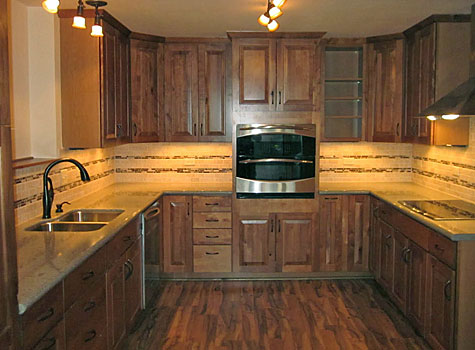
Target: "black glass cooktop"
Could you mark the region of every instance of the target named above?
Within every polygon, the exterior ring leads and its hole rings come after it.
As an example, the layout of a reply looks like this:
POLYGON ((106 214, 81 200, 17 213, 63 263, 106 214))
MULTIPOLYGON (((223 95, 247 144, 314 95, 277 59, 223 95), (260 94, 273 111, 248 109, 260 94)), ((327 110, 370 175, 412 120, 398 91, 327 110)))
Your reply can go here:
POLYGON ((400 203, 415 212, 425 216, 434 220, 475 220, 475 205, 461 200, 423 200, 421 201, 400 201, 400 203))

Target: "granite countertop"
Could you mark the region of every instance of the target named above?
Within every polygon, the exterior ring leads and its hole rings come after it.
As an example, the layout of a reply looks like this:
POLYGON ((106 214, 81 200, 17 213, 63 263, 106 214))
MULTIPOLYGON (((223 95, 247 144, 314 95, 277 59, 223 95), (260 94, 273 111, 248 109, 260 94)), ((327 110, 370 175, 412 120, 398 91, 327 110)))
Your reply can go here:
POLYGON ((353 194, 370 194, 390 204, 408 216, 440 233, 454 241, 475 240, 475 220, 464 220, 436 221, 416 213, 399 203, 399 201, 408 200, 453 200, 459 198, 414 183, 406 182, 398 183, 320 183, 319 189, 321 195, 353 194))
MULTIPOLYGON (((17 226, 17 244, 19 291, 18 295, 19 313, 22 314, 41 297, 89 257, 110 241, 117 232, 150 205, 164 193, 184 193, 188 194, 204 192, 231 193, 233 184, 205 184, 201 183, 171 184, 141 183, 117 183, 73 202, 67 211, 78 209, 122 209, 123 213, 99 230, 90 232, 39 232, 25 231, 28 227, 42 221, 41 216, 17 226)), ((64 214, 56 214, 53 209, 53 218, 64 214)))

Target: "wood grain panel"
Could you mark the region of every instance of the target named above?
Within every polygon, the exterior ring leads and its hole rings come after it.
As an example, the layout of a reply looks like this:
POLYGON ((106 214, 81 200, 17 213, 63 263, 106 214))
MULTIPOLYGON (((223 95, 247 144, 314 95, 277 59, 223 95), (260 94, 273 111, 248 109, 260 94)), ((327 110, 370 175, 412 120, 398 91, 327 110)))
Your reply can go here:
POLYGON ((125 298, 126 302, 125 309, 125 319, 127 330, 133 329, 132 328, 142 307, 142 263, 142 240, 138 239, 131 248, 127 251, 126 256, 127 257, 125 279, 125 298))
POLYGON ((407 256, 406 249, 408 249, 408 239, 404 235, 397 231, 394 231, 394 237, 393 241, 394 245, 394 253, 393 262, 394 266, 393 279, 394 279, 392 291, 392 295, 394 300, 396 304, 403 313, 406 313, 406 305, 408 289, 408 278, 409 260, 405 260, 409 257, 407 256))
MULTIPOLYGON (((125 283, 124 268, 126 260, 126 256, 124 253, 112 266, 108 271, 106 276, 107 308, 107 349, 119 349, 126 332, 125 307, 126 302, 125 295, 125 283)), ((104 324, 103 318, 100 323, 104 324)))
POLYGON ((381 234, 380 251, 380 259, 381 263, 379 283, 390 293, 392 293, 394 280, 394 229, 383 221, 380 221, 381 234))
POLYGON ((369 237, 370 215, 370 197, 366 195, 357 196, 351 195, 345 198, 348 202, 348 218, 347 265, 347 271, 369 271, 369 237))
POLYGON ((0 125, 11 125, 10 108, 10 64, 9 41, 9 10, 7 4, 7 0, 1 0, 0 3, 0 125))
POLYGON ((65 323, 62 319, 51 331, 47 333, 33 349, 34 350, 66 350, 65 327, 65 323))
POLYGON ((202 245, 220 245, 231 244, 232 240, 232 229, 193 229, 193 244, 202 245))
POLYGON ((342 212, 342 203, 343 201, 341 196, 335 196, 333 197, 325 197, 320 200, 320 218, 318 239, 319 257, 319 271, 341 271, 344 264, 345 255, 343 251, 343 242, 346 242, 347 237, 343 237, 345 231, 343 227, 342 212))
POLYGON ((120 110, 117 109, 118 105, 116 87, 118 88, 118 71, 117 66, 118 58, 120 54, 117 49, 118 47, 119 33, 115 28, 105 22, 103 26, 104 36, 101 40, 102 44, 102 53, 103 65, 101 69, 102 75, 102 97, 103 109, 102 120, 102 126, 104 142, 110 144, 116 141, 117 137, 117 123, 120 110))
POLYGON ((231 246, 227 245, 198 245, 193 247, 193 272, 231 272, 231 246))
POLYGON ((231 196, 193 196, 193 212, 212 212, 231 211, 231 196))
POLYGON ((193 215, 193 228, 232 228, 232 216, 231 212, 194 212, 193 215))
POLYGON ((447 264, 454 269, 456 268, 456 255, 457 243, 450 240, 444 237, 440 234, 436 232, 432 232, 429 239, 429 250, 431 254, 432 254, 443 262, 447 264))
POLYGON ((413 325, 419 332, 421 334, 425 334, 425 311, 427 264, 427 259, 429 255, 421 248, 416 244, 409 240, 408 250, 409 248, 409 260, 408 283, 407 308, 407 316, 413 325))
POLYGON ((166 44, 165 49, 165 85, 167 88, 165 91, 165 102, 166 124, 167 141, 198 141, 198 136, 197 126, 198 120, 198 101, 199 97, 198 92, 198 49, 196 45, 190 44, 166 44))

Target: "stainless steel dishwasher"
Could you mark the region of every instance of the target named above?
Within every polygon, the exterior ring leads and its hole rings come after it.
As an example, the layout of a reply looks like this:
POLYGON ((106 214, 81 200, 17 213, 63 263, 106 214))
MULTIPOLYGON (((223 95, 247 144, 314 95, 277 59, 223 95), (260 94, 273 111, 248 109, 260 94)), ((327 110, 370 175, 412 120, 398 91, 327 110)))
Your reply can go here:
POLYGON ((143 298, 143 307, 147 306, 148 302, 152 299, 157 288, 160 269, 160 232, 159 232, 161 225, 161 201, 160 199, 156 201, 143 212, 142 215, 143 250, 144 282, 143 289, 144 293, 143 298))

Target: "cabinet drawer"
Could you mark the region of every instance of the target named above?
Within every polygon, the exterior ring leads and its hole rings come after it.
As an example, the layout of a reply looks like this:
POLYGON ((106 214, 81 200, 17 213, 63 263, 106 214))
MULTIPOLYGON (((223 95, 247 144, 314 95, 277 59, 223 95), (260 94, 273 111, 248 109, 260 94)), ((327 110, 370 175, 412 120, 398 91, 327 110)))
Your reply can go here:
POLYGON ((214 212, 231 211, 231 196, 193 196, 193 212, 214 212))
POLYGON ((83 295, 89 293, 89 292, 94 284, 103 277, 106 267, 106 249, 102 248, 75 270, 65 278, 64 283, 65 310, 68 310, 73 303, 83 295))
POLYGON ((193 229, 193 244, 202 245, 217 245, 215 244, 222 245, 231 244, 231 235, 232 229, 193 229))
POLYGON ((66 348, 65 337, 65 333, 64 320, 59 323, 42 339, 40 341, 32 350, 65 350, 66 348))
POLYGON ((232 221, 231 220, 231 212, 216 212, 212 213, 206 212, 200 212, 196 213, 193 213, 193 228, 231 228, 232 221))
POLYGON ((107 266, 111 266, 135 241, 140 234, 138 220, 138 218, 135 218, 129 223, 108 243, 107 248, 107 266))
POLYGON ((65 320, 66 332, 66 341, 68 349, 79 349, 83 348, 92 349, 102 349, 106 348, 107 334, 106 294, 105 275, 94 286, 93 290, 75 303, 71 309, 66 312, 65 320))
POLYGON ((63 283, 61 282, 57 285, 42 298, 28 309, 22 317, 22 323, 24 342, 24 349, 31 349, 46 333, 54 327, 63 316, 63 283))
POLYGON ((194 272, 231 272, 231 246, 215 245, 203 245, 199 246, 193 246, 194 260, 194 272))
POLYGON ((429 252, 442 261, 450 266, 455 269, 456 267, 456 242, 450 241, 450 240, 435 232, 432 232, 429 241, 429 252))

